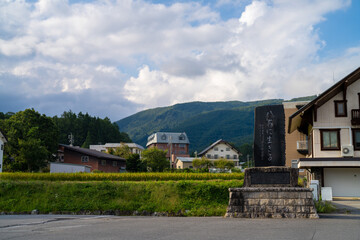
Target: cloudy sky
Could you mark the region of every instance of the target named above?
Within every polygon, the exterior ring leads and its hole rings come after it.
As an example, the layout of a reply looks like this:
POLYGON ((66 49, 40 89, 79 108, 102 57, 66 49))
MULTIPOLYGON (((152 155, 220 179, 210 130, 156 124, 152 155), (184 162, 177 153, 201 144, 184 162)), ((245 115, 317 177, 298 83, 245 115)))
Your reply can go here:
POLYGON ((0 0, 0 112, 17 111, 32 108, 49 116, 58 115, 65 111, 84 112, 101 117, 108 116, 113 122, 144 109, 192 101, 224 101, 233 100, 248 101, 273 98, 289 98, 318 94, 360 66, 360 1, 338 0, 215 0, 211 1, 111 0, 0 0))

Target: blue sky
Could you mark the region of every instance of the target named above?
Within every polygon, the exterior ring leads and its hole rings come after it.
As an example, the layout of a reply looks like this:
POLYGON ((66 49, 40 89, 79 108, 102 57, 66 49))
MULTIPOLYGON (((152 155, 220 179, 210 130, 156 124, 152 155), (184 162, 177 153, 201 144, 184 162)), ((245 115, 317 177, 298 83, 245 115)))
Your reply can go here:
POLYGON ((0 2, 0 112, 17 111, 32 108, 51 116, 58 115, 67 110, 87 112, 92 115, 103 117, 108 116, 114 121, 145 109, 192 101, 228 101, 232 100, 247 101, 274 98, 287 99, 320 93, 358 67, 360 60, 360 2, 345 0, 232 0, 195 1, 129 0, 81 0, 77 1, 57 0, 9 0, 0 2))

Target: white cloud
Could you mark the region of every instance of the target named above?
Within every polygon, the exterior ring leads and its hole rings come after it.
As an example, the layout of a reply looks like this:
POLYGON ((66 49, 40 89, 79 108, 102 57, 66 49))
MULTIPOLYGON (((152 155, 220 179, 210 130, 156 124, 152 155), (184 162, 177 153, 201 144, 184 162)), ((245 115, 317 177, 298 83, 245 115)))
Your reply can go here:
MULTIPOLYGON (((249 2, 244 11, 237 19, 222 20, 219 13, 208 5, 204 6, 197 2, 177 3, 167 6, 140 0, 108 1, 103 0, 72 4, 65 0, 39 1, 34 4, 19 0, 8 0, 0 3, 0 84, 0 93, 11 92, 25 96, 29 99, 59 94, 66 94, 83 96, 90 92, 93 97, 96 92, 99 105, 124 104, 129 105, 113 107, 128 113, 143 108, 162 106, 186 101, 249 100, 272 98, 288 98, 322 92, 331 84, 332 74, 323 74, 330 69, 336 69, 339 77, 355 68, 360 56, 359 46, 355 46, 336 59, 319 60, 318 52, 327 45, 319 36, 315 25, 326 20, 324 16, 329 13, 349 6, 350 2, 345 0, 305 0, 301 1, 269 0, 249 2)), ((230 5, 228 0, 219 0, 217 6, 230 5)), ((113 116, 124 117, 123 113, 108 113, 113 116)))

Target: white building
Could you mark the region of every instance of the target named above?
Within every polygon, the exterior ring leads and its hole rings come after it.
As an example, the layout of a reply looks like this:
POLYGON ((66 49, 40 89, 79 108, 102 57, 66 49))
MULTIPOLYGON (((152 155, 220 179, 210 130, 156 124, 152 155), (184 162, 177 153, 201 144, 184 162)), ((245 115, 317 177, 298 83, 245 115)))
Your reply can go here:
POLYGON ((241 156, 241 153, 240 153, 233 147, 227 142, 221 139, 215 142, 198 154, 201 158, 203 156, 211 160, 215 159, 219 159, 221 158, 233 161, 235 165, 235 166, 239 166, 239 156, 241 156))
POLYGON ((5 136, 1 131, 0 129, 0 173, 2 172, 3 166, 3 159, 4 145, 7 141, 6 137, 5 136))
POLYGON ((306 134, 308 141, 308 153, 305 158, 300 158, 298 162, 298 167, 307 170, 308 180, 318 180, 321 187, 331 187, 333 196, 336 197, 360 197, 360 67, 338 82, 316 98, 289 117, 288 133, 298 131, 306 134))
POLYGON ((134 143, 107 143, 104 145, 91 145, 90 144, 89 149, 96 150, 102 152, 109 152, 109 149, 114 149, 125 145, 129 147, 132 154, 139 154, 141 157, 141 154, 144 149, 141 145, 134 143))

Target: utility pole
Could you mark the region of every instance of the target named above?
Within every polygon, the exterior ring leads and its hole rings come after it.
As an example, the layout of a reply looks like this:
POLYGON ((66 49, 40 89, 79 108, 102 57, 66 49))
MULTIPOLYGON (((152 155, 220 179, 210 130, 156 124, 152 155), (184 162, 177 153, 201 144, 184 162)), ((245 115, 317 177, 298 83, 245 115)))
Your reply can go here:
POLYGON ((172 136, 169 136, 170 150, 170 169, 172 169, 172 136))
POLYGON ((69 140, 70 146, 73 146, 74 141, 74 137, 71 132, 69 136, 68 134, 68 138, 69 140))

